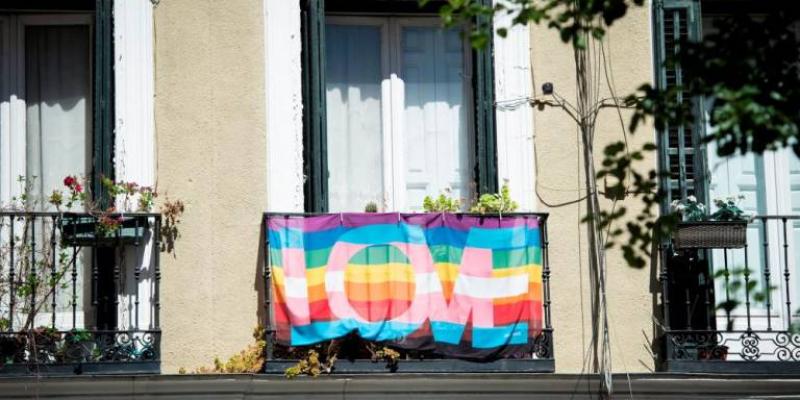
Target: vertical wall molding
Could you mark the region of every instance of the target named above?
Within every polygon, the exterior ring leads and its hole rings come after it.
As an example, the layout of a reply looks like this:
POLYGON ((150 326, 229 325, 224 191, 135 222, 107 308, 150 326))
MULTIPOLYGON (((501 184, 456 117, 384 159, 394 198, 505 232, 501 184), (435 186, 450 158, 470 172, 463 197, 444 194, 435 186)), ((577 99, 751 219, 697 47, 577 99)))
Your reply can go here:
POLYGON ((303 119, 302 73, 301 50, 301 13, 299 0, 264 0, 266 113, 267 125, 267 211, 304 211, 303 119))
MULTIPOLYGON (((114 93, 115 116, 114 121, 114 173, 117 180, 132 181, 145 186, 156 185, 154 98, 155 94, 154 71, 154 45, 153 4, 148 0, 116 0, 113 5, 114 93)), ((129 247, 125 249, 124 288, 119 296, 118 317, 118 326, 125 329, 134 326, 146 326, 155 305, 150 301, 154 288, 154 258, 157 251, 152 241, 146 241, 147 245, 139 247, 129 247), (135 300, 141 303, 137 322, 131 308, 135 300), (140 280, 135 280, 134 274, 137 269, 141 272, 140 280), (137 281, 139 288, 134 289, 137 281)))
POLYGON ((115 175, 118 180, 134 181, 142 185, 155 185, 155 132, 154 109, 154 67, 153 6, 149 0, 125 0, 114 2, 114 43, 115 125, 114 159, 115 175))
POLYGON ((498 187, 507 181, 513 198, 518 202, 521 211, 535 211, 537 202, 535 196, 535 181, 536 177, 534 153, 534 132, 532 111, 528 101, 533 95, 533 85, 531 73, 530 28, 526 25, 512 25, 511 16, 500 12, 493 23, 497 27, 509 27, 508 33, 505 39, 496 34, 493 41, 494 49, 494 59, 496 139, 498 187))

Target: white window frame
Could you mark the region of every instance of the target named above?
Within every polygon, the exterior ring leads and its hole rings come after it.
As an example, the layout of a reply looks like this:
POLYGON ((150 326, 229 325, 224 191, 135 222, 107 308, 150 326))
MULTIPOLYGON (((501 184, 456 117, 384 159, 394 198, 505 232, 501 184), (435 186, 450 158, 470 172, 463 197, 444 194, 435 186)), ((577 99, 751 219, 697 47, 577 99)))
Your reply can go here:
MULTIPOLYGON (((381 34, 381 69, 382 73, 381 96, 383 163, 383 184, 382 205, 387 211, 406 210, 410 207, 406 197, 405 164, 405 141, 403 128, 405 96, 405 84, 398 74, 402 69, 402 28, 407 27, 441 27, 441 21, 435 17, 389 17, 343 16, 326 16, 326 24, 349 26, 370 26, 379 27, 381 34)), ((473 124, 473 100, 471 50, 467 41, 462 41, 464 48, 463 94, 467 125, 464 132, 468 141, 467 151, 470 163, 474 161, 475 134, 473 124)))
MULTIPOLYGON (((265 74, 267 129, 266 149, 267 163, 266 207, 269 212, 300 212, 304 210, 303 120, 301 55, 302 47, 300 0, 264 0, 265 74)), ((524 106, 500 107, 495 110, 498 169, 498 181, 502 184, 507 180, 512 195, 519 204, 519 211, 536 211, 534 152, 534 137, 533 114, 527 102, 532 96, 530 29, 527 25, 512 25, 510 16, 498 15, 493 24, 509 28, 506 38, 494 37, 495 102, 499 104, 518 103, 523 99, 524 106)))
MULTIPOLYGON (((0 67, 0 137, 0 185, 0 203, 8 204, 12 197, 20 195, 20 189, 16 177, 26 175, 26 118, 26 114, 25 43, 25 29, 29 26, 67 26, 84 25, 89 27, 89 49, 94 46, 93 36, 94 32, 92 14, 21 14, 10 16, 0 16, 3 31, 0 35, 3 41, 0 45, 2 55, 0 67)), ((87 130, 86 134, 88 150, 92 148, 92 107, 91 99, 87 107, 87 130)), ((87 172, 91 170, 91 153, 87 151, 87 172)), ((89 78, 89 93, 93 94, 93 79, 89 78)), ((92 68, 92 56, 90 52, 88 65, 92 68)), ((93 77, 93 70, 88 73, 93 77)))

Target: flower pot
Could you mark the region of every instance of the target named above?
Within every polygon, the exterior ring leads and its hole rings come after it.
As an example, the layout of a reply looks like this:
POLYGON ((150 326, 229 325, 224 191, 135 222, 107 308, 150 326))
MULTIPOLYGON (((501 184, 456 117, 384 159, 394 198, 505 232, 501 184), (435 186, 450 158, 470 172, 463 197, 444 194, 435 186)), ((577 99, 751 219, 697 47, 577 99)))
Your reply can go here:
POLYGON ((29 348, 32 360, 39 363, 53 361, 56 357, 58 350, 58 345, 61 339, 60 333, 52 329, 46 328, 37 328, 32 330, 30 336, 29 348))
POLYGON ((4 363, 17 363, 24 362, 26 353, 27 337, 21 334, 12 333, 8 334, 4 334, 0 335, 0 369, 4 363))
POLYGON ((64 345, 61 351, 61 357, 64 362, 73 363, 77 363, 90 361, 96 345, 91 334, 82 332, 70 332, 65 335, 64 345))
POLYGON ((698 350, 698 360, 715 360, 724 361, 727 359, 728 351, 728 347, 723 345, 718 346, 712 346, 703 348, 698 350))
POLYGON ((61 233, 62 241, 65 245, 72 246, 89 246, 112 247, 122 244, 123 245, 135 244, 137 240, 142 241, 147 227, 147 219, 142 217, 122 217, 121 227, 113 233, 109 235, 98 233, 97 225, 99 223, 96 217, 89 215, 65 215, 62 220, 61 225, 61 233))
POLYGON ((743 248, 746 244, 747 221, 704 221, 702 222, 684 222, 678 224, 673 234, 673 245, 675 249, 729 248, 743 248))

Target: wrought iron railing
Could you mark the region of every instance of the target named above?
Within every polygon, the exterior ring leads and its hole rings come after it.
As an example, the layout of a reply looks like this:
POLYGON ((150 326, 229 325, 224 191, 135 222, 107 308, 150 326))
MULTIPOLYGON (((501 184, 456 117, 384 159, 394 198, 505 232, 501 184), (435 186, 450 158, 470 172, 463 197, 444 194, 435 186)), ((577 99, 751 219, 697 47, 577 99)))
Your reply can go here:
MULTIPOLYGON (((533 340, 528 351, 508 355, 489 361, 475 362, 440 354, 433 351, 405 350, 394 348, 401 352, 399 360, 392 366, 378 360, 374 351, 366 350, 371 345, 352 334, 334 341, 337 348, 348 348, 346 354, 339 354, 334 368, 337 373, 374 373, 397 372, 423 373, 472 372, 554 372, 555 368, 553 348, 553 327, 551 321, 550 272, 548 258, 547 213, 505 213, 501 215, 492 215, 459 213, 455 216, 478 217, 489 219, 498 219, 520 217, 537 219, 540 230, 542 299, 541 303, 542 323, 541 329, 533 340)), ((274 219, 282 219, 329 215, 336 216, 341 214, 299 213, 264 213, 263 220, 264 248, 263 283, 265 290, 264 302, 265 350, 265 373, 283 373, 305 355, 309 349, 331 346, 331 341, 316 346, 290 347, 278 343, 276 339, 277 333, 274 317, 273 303, 275 295, 272 290, 273 271, 270 262, 269 220, 274 219)), ((394 214, 399 218, 416 214, 394 214)))
POLYGON ((800 284, 800 215, 765 216, 756 216, 747 228, 747 243, 743 248, 731 249, 676 250, 670 246, 665 246, 662 252, 660 277, 664 340, 665 368, 671 371, 694 372, 733 372, 800 373, 800 284))
POLYGON ((0 374, 157 373, 160 369, 159 286, 160 280, 159 257, 161 218, 159 214, 139 213, 96 215, 80 213, 30 212, 0 212, 0 374))

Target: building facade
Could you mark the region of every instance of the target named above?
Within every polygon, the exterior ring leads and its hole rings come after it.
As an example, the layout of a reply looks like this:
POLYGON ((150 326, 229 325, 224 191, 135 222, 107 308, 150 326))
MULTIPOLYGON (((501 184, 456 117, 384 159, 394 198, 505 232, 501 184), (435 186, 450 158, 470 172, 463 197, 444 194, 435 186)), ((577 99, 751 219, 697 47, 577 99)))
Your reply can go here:
MULTIPOLYGON (((494 193, 506 184, 521 213, 545 218, 543 315, 548 350, 527 356, 539 364, 433 363, 440 372, 491 371, 530 371, 578 374, 591 372, 598 339, 593 320, 597 315, 596 279, 589 273, 582 143, 577 125, 564 109, 531 105, 554 96, 541 87, 551 82, 555 95, 569 101, 578 98, 573 50, 545 25, 511 26, 508 17, 495 18, 495 27, 510 26, 506 38, 492 37, 487 48, 476 51, 457 30, 442 30, 436 1, 421 10, 416 1, 256 0, 104 0, 57 2, 41 0, 0 4, 0 199, 10 205, 31 191, 45 200, 54 189, 75 191, 64 176, 85 176, 93 193, 103 193, 102 176, 157 189, 157 206, 180 200, 186 208, 176 226, 159 214, 126 212, 109 237, 79 236, 80 222, 46 204, 9 208, 2 214, 5 246, 0 267, 7 290, 0 292, 0 313, 6 316, 7 343, 20 328, 53 327, 62 347, 68 333, 83 328, 96 338, 89 352, 72 360, 44 354, 33 370, 26 343, 6 355, 6 371, 17 375, 40 371, 174 374, 203 367, 236 354, 253 342, 253 327, 274 324, 275 293, 267 286, 272 278, 264 213, 361 213, 369 202, 380 212, 422 213, 424 197, 446 193, 466 204, 480 193, 494 193), (63 278, 65 283, 50 290, 18 280, 22 273, 63 278), (25 308, 39 303, 45 303, 28 321, 25 308)), ((632 147, 655 141, 660 149, 642 160, 642 169, 659 168, 670 175, 663 183, 670 201, 694 195, 702 200, 743 194, 743 208, 758 217, 746 227, 747 245, 744 249, 682 252, 665 244, 645 269, 629 268, 619 250, 606 251, 608 343, 614 373, 687 372, 796 372, 798 340, 792 329, 796 268, 800 268, 800 161, 787 151, 722 160, 699 144, 706 129, 703 121, 658 131, 649 124, 627 133, 630 109, 606 108, 596 115, 595 149, 626 138, 632 147), (750 293, 731 315, 716 310, 725 290, 720 273, 743 265, 766 290, 766 300, 750 302, 750 293)), ((732 11, 719 1, 655 0, 631 9, 592 48, 597 100, 613 101, 647 83, 664 88, 681 83, 681 70, 662 66, 680 39, 701 40, 703 32, 713 31, 713 20, 732 11)), ((603 196, 602 206, 641 207, 637 199, 612 200, 603 196)), ((356 368, 340 360, 339 371, 356 368)))

